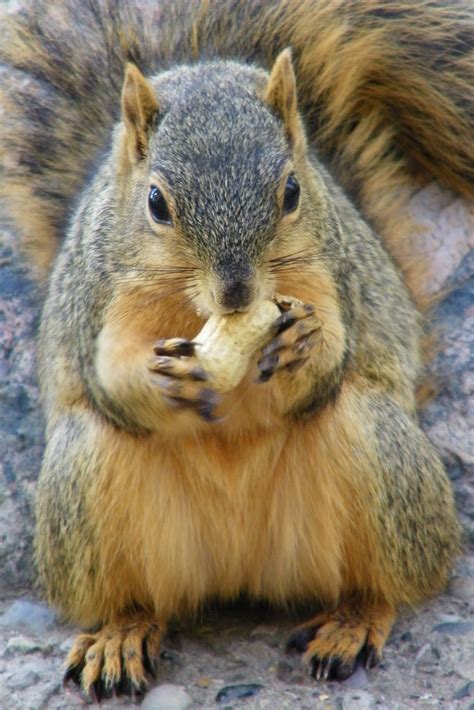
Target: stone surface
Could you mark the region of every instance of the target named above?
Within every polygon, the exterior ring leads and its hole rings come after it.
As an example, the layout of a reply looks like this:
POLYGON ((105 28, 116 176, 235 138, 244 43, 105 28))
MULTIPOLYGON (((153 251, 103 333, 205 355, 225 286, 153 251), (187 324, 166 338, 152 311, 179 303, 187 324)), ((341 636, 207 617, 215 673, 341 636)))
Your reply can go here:
POLYGON ((0 228, 0 441, 2 482, 0 489, 0 591, 24 588, 31 585, 34 580, 32 561, 32 527, 35 483, 43 446, 43 425, 38 403, 38 390, 35 371, 35 343, 40 299, 38 289, 28 280, 25 269, 18 260, 13 233, 0 228))
POLYGON ((445 623, 438 625, 434 627, 434 631, 445 634, 458 636, 459 635, 474 634, 474 621, 464 621, 466 622, 445 623))
POLYGON ((145 699, 141 704, 142 710, 184 710, 192 705, 192 698, 183 687, 171 684, 164 684, 151 690, 145 699))
POLYGON ((41 652, 45 654, 51 652, 52 648, 50 644, 41 642, 41 641, 24 636, 16 636, 9 639, 4 652, 7 655, 12 655, 19 654, 23 655, 28 653, 41 652))
POLYGON ((416 239, 417 252, 420 259, 427 264, 429 271, 429 294, 434 295, 438 293, 457 270, 464 259, 474 247, 474 205, 462 200, 452 193, 433 183, 417 193, 411 203, 411 211, 417 223, 422 229, 416 239))
POLYGON ((451 581, 449 585, 449 592, 454 596, 460 599, 470 600, 474 598, 474 580, 466 578, 460 577, 454 577, 451 581))
POLYGON ((346 688, 357 689, 357 690, 366 688, 369 684, 369 679, 366 670, 362 666, 358 666, 355 672, 346 680, 341 684, 346 688))
MULTIPOLYGON (((205 613, 196 625, 183 623, 170 629, 170 634, 164 641, 156 679, 145 701, 155 697, 152 693, 166 685, 183 688, 192 700, 188 708, 215 708, 217 694, 228 686, 257 684, 263 686, 258 693, 246 699, 227 701, 216 707, 281 710, 336 710, 366 708, 397 710, 434 706, 450 710, 466 710, 474 700, 470 683, 473 679, 474 641, 472 634, 455 635, 436 631, 435 627, 441 624, 454 625, 473 619, 474 603, 446 593, 417 609, 402 611, 396 623, 380 666, 368 671, 359 670, 348 682, 318 682, 310 677, 309 668, 297 654, 284 654, 284 644, 293 626, 306 620, 310 611, 301 610, 291 615, 265 608, 245 606, 219 608, 205 613), (250 634, 258 625, 273 626, 280 641, 279 647, 270 646, 263 640, 251 639, 250 634), (169 660, 176 652, 179 648, 180 664, 169 660), (454 696, 462 691, 463 697, 457 701, 454 696)), ((7 710, 47 710, 68 709, 83 704, 80 694, 71 687, 63 689, 61 682, 64 658, 76 631, 69 627, 56 625, 42 635, 26 637, 48 645, 46 650, 20 650, 12 655, 5 652, 9 644, 16 646, 19 632, 4 626, 0 627, 0 698, 8 698, 7 710), (17 672, 35 662, 42 664, 31 669, 40 676, 37 681, 33 675, 15 676, 17 672)), ((103 709, 120 707, 133 708, 139 702, 124 698, 104 702, 103 709)), ((459 565, 474 572, 474 555, 468 554, 459 565)), ((0 615, 13 604, 0 602, 0 615)))
POLYGON ((44 604, 26 600, 20 599, 13 602, 0 617, 0 626, 24 630, 28 631, 35 634, 41 634, 54 627, 55 621, 55 615, 53 611, 44 604))
POLYGON ((36 684, 40 680, 41 674, 45 672, 45 667, 44 663, 36 661, 38 662, 28 663, 17 670, 8 677, 7 682, 8 687, 12 690, 22 690, 36 684))

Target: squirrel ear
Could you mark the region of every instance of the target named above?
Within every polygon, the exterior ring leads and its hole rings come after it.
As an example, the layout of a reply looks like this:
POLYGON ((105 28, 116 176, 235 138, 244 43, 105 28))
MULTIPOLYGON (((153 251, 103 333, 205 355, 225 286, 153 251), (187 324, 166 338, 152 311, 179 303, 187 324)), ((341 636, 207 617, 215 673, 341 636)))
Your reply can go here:
POLYGON ((122 113, 126 131, 129 156, 132 162, 143 159, 147 155, 148 147, 148 131, 159 109, 158 101, 152 88, 137 67, 129 62, 126 67, 125 77, 122 92, 122 113))
POLYGON ((270 76, 267 83, 264 95, 264 100, 275 113, 283 120, 290 143, 295 143, 300 132, 297 107, 296 81, 292 63, 292 54, 290 48, 286 48, 277 57, 272 68, 270 76))

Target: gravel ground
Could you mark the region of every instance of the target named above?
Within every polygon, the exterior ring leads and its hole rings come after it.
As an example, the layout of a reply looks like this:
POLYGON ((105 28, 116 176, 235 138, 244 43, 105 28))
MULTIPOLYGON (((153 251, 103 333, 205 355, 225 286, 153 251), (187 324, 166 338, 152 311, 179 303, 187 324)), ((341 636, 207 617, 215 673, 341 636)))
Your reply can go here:
MULTIPOLYGON (((238 708, 321 708, 343 710, 374 708, 474 708, 474 555, 463 560, 446 594, 416 610, 406 610, 400 615, 385 651, 383 662, 377 669, 366 672, 361 668, 344 683, 323 683, 312 680, 299 657, 284 654, 284 643, 293 622, 304 619, 304 615, 281 615, 264 608, 239 607, 209 611, 191 626, 174 629, 164 644, 154 691, 148 695, 143 704, 145 708, 238 708), (237 700, 232 695, 238 692, 255 693, 249 697, 237 700), (164 704, 158 699, 165 694, 164 704)), ((4 624, 0 642, 0 698, 4 698, 2 707, 29 710, 44 708, 68 708, 83 704, 83 700, 74 689, 63 690, 61 683, 62 662, 77 630, 56 624, 53 614, 45 607, 16 600, 2 605, 0 624, 4 624)), ((133 707, 142 700, 138 697, 134 702, 127 699, 105 701, 104 707, 133 707)))
MULTIPOLYGON (((332 708, 336 710, 433 707, 474 709, 474 511, 473 389, 474 299, 472 281, 474 210, 451 195, 433 186, 416 195, 412 210, 426 226, 423 249, 433 255, 433 283, 447 291, 434 316, 439 332, 439 352, 431 367, 440 392, 422 414, 423 426, 438 447, 452 479, 466 539, 466 553, 458 565, 447 593, 415 610, 404 610, 395 626, 381 665, 367 674, 361 667, 346 683, 315 683, 298 657, 284 654, 284 641, 293 623, 306 619, 303 613, 292 617, 266 609, 245 607, 209 611, 192 625, 174 630, 164 647, 155 687, 143 702, 145 710, 170 710, 189 707, 256 708, 332 708)), ((37 601, 31 551, 34 490, 43 443, 35 369, 35 338, 41 294, 27 279, 26 271, 17 258, 15 234, 5 228, 0 231, 0 442, 1 460, 0 509, 0 708, 25 710, 76 707, 86 701, 61 685, 62 662, 77 630, 57 623, 53 614, 37 601)), ((106 702, 105 707, 134 707, 141 699, 106 702)))

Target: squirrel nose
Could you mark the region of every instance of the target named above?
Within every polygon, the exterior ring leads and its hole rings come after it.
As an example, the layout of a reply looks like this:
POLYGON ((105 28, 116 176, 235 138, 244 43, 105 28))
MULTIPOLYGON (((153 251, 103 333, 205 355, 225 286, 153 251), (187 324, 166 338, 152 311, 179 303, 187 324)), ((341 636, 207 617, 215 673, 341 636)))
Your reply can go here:
POLYGON ((225 284, 220 293, 218 300, 220 305, 229 310, 237 310, 246 308, 250 303, 252 299, 252 290, 248 284, 243 279, 236 279, 225 284))

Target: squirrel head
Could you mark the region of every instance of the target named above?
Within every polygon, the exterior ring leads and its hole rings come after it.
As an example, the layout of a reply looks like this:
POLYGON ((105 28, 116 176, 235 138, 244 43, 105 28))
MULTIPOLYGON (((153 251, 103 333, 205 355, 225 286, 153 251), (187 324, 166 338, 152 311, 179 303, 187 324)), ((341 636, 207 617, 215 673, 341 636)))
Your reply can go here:
POLYGON ((228 312, 247 309, 257 299, 270 297, 276 289, 277 264, 285 263, 287 269, 292 255, 306 247, 298 236, 308 237, 308 221, 318 202, 308 156, 304 131, 297 107, 296 83, 289 50, 285 50, 277 58, 270 74, 254 67, 226 61, 219 61, 180 67, 146 80, 134 65, 128 65, 122 93, 123 127, 120 140, 119 174, 122 180, 121 198, 125 205, 124 218, 151 248, 130 251, 145 254, 149 270, 155 266, 188 275, 188 294, 196 307, 206 312, 228 312))

